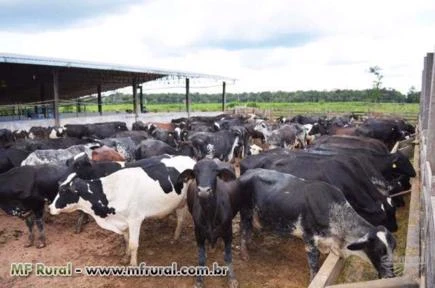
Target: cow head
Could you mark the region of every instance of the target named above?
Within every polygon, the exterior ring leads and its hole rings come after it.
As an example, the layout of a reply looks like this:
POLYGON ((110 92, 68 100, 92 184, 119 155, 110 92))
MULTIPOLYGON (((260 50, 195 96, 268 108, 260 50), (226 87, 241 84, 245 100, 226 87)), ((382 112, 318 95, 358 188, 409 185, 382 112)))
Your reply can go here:
POLYGON ((72 158, 67 160, 66 163, 67 166, 72 168, 72 171, 80 178, 89 178, 89 174, 93 174, 92 169, 92 165, 91 161, 88 156, 85 152, 83 152, 78 154, 72 158))
POLYGON ((196 192, 198 197, 203 198, 207 198, 211 197, 215 195, 217 182, 217 177, 224 181, 228 181, 235 180, 236 176, 231 166, 227 164, 216 159, 215 160, 207 159, 203 159, 196 163, 193 169, 189 169, 180 174, 178 182, 182 181, 185 182, 189 179, 196 179, 196 192))
POLYGON ((116 213, 114 208, 109 206, 109 202, 105 194, 100 180, 96 179, 88 181, 83 180, 79 178, 71 177, 73 179, 68 182, 69 178, 59 187, 59 191, 55 199, 51 205, 49 205, 49 210, 52 215, 56 215, 62 212, 70 213, 79 209, 100 217, 103 218, 116 213))
POLYGON ((411 177, 415 177, 416 176, 416 172, 413 166, 409 160, 404 154, 399 151, 398 152, 391 154, 391 162, 392 162, 391 166, 391 170, 393 174, 398 175, 403 175, 411 177))
POLYGON ((260 146, 254 144, 249 146, 249 149, 247 153, 249 155, 256 155, 260 154, 263 150, 260 146))
POLYGON ((71 173, 59 186, 59 190, 57 195, 52 203, 49 207, 50 214, 55 215, 59 214, 61 211, 68 212, 66 213, 75 211, 80 198, 78 192, 73 184, 73 180, 75 179, 77 175, 76 173, 71 173))
POLYGON ((242 126, 235 126, 230 128, 230 131, 238 138, 237 147, 236 145, 237 152, 233 153, 237 156, 241 158, 245 158, 247 154, 249 144, 248 141, 249 136, 246 128, 242 126))
POLYGON ((363 252, 367 256, 378 272, 379 278, 391 278, 395 276, 393 270, 393 252, 396 246, 396 242, 393 236, 386 228, 381 226, 371 228, 369 232, 355 242, 348 245, 347 248, 352 251, 356 251, 363 252))

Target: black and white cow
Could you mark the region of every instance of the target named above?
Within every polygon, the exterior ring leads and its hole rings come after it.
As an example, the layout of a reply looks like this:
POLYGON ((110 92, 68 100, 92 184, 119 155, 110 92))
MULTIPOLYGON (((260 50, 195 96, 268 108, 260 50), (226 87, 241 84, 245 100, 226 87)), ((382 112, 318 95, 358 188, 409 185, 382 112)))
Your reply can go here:
POLYGON ((127 162, 130 162, 135 160, 135 156, 136 146, 141 142, 140 138, 124 137, 120 137, 116 138, 108 138, 100 140, 96 140, 97 142, 114 149, 119 153, 125 158, 127 162), (140 141, 138 142, 135 141, 140 141))
MULTIPOLYGON (((195 179, 189 186, 187 194, 187 203, 195 225, 195 235, 198 248, 200 266, 206 266, 206 259, 205 242, 206 240, 214 247, 219 237, 223 238, 225 246, 225 253, 224 257, 225 263, 229 269, 228 274, 230 287, 237 287, 238 283, 236 279, 232 264, 232 220, 238 212, 240 208, 240 193, 234 170, 230 165, 217 159, 204 159, 195 164, 193 170, 189 169, 183 172, 180 177, 184 183, 189 179, 195 179)), ((197 276, 195 287, 203 287, 203 276, 197 276)))
POLYGON ((139 243, 139 237, 141 224, 145 218, 158 217, 164 217, 177 209, 178 222, 175 236, 180 234, 185 207, 187 184, 178 182, 179 175, 187 169, 193 169, 195 161, 188 157, 182 156, 164 157, 157 161, 149 162, 138 167, 125 168, 103 178, 86 181, 79 178, 71 177, 72 181, 66 181, 60 186, 58 195, 49 207, 51 214, 58 214, 62 212, 71 212, 77 210, 81 210, 92 216, 101 227, 122 235, 128 244, 125 261, 130 257, 130 265, 137 265, 137 251, 139 243))
POLYGON ((366 260, 374 266, 378 272, 380 278, 394 277, 393 269, 393 251, 396 245, 393 235, 383 226, 373 226, 359 216, 346 200, 342 192, 332 185, 319 181, 308 181, 288 174, 262 169, 254 169, 248 171, 239 178, 240 188, 242 192, 241 223, 241 254, 243 259, 248 259, 247 243, 250 239, 253 222, 258 226, 282 235, 292 235, 302 238, 305 242, 311 279, 315 276, 319 269, 319 251, 323 253, 331 252, 342 257, 346 257, 354 254, 366 260))
POLYGON ((34 126, 29 129, 28 138, 33 139, 38 139, 36 138, 43 139, 55 139, 64 137, 66 133, 66 128, 64 127, 44 127, 34 126))
POLYGON ((198 132, 190 136, 190 140, 195 150, 195 156, 197 159, 210 158, 208 159, 217 158, 223 161, 230 161, 234 158, 235 154, 239 154, 242 158, 246 156, 248 149, 248 136, 245 127, 232 127, 232 129, 219 131, 214 133, 208 132, 198 132))
POLYGON ((26 159, 22 161, 21 166, 29 165, 52 164, 64 164, 68 159, 72 158, 78 154, 85 152, 90 158, 92 154, 92 148, 101 146, 98 144, 86 144, 84 145, 75 145, 65 149, 57 149, 37 150, 29 154, 29 155, 26 159))
POLYGON ((298 124, 286 124, 282 126, 275 130, 271 129, 273 128, 265 122, 261 122, 256 125, 254 129, 264 135, 265 142, 269 144, 270 150, 278 147, 289 148, 293 148, 298 146, 302 148, 305 148, 307 144, 306 138, 307 134, 305 129, 302 125, 298 124))

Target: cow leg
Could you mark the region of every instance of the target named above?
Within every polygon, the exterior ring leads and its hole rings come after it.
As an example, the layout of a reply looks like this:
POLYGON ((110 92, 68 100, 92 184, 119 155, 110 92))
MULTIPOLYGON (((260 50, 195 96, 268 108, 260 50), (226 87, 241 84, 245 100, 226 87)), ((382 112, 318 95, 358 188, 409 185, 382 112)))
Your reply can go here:
POLYGON ((39 242, 36 247, 38 248, 42 248, 46 246, 46 239, 45 232, 44 221, 42 217, 40 218, 35 219, 36 225, 39 231, 39 242))
POLYGON ((79 211, 79 217, 78 217, 75 229, 75 233, 77 234, 81 233, 83 224, 85 224, 89 222, 89 219, 87 214, 81 211, 79 211))
POLYGON ((29 247, 33 245, 34 243, 33 225, 34 226, 33 216, 34 218, 33 213, 31 214, 25 218, 25 222, 28 228, 29 232, 28 240, 25 244, 24 247, 29 247))
POLYGON ((35 220, 36 225, 39 231, 39 239, 38 237, 39 242, 36 246, 36 248, 42 248, 46 246, 46 240, 44 222, 43 218, 44 210, 44 203, 42 203, 41 209, 34 210, 35 220))
POLYGON ((125 246, 125 253, 126 257, 128 257, 129 258, 131 254, 130 252, 129 245, 129 232, 128 230, 124 232, 123 235, 125 242, 124 240, 125 246))
MULTIPOLYGON (((198 248, 198 260, 199 266, 205 267, 206 263, 206 257, 205 242, 205 238, 197 227, 195 227, 195 235, 198 248)), ((196 282, 194 286, 196 288, 200 288, 204 287, 204 280, 203 276, 199 275, 196 278, 196 282)))
POLYGON ((309 240, 305 241, 305 248, 307 253, 307 257, 310 271, 310 281, 312 281, 319 269, 319 257, 320 253, 316 246, 314 244, 314 240, 310 239, 312 240, 309 240))
POLYGON ((134 222, 129 223, 129 243, 128 247, 130 255, 130 265, 133 266, 137 266, 137 250, 139 245, 139 241, 140 231, 142 221, 132 221, 134 222))
POLYGON ((235 274, 233 267, 232 260, 232 227, 230 225, 227 235, 224 236, 224 240, 225 248, 224 259, 225 263, 228 268, 228 278, 229 282, 228 283, 230 288, 236 288, 239 286, 235 274))
POLYGON ((241 219, 240 223, 241 243, 241 247, 240 251, 242 260, 246 261, 249 260, 249 255, 247 247, 248 242, 250 242, 252 234, 252 230, 253 210, 248 208, 242 208, 240 211, 241 219))
POLYGON ((170 241, 173 243, 177 240, 178 240, 181 233, 182 228, 185 216, 187 213, 187 205, 185 205, 181 208, 177 208, 176 210, 177 220, 177 224, 176 229, 174 235, 174 241, 170 241))

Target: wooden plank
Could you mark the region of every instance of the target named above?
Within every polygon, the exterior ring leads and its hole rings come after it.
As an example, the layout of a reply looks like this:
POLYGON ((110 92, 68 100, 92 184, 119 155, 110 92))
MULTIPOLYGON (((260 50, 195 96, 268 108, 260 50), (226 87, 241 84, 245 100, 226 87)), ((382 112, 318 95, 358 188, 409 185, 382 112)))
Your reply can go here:
POLYGON ((319 271, 311 282, 308 288, 317 288, 324 287, 335 282, 341 271, 343 267, 345 260, 330 252, 328 256, 321 267, 319 271))
POLYGON ((420 168, 419 164, 420 162, 419 147, 417 144, 414 150, 414 154, 413 165, 417 173, 417 177, 411 179, 412 190, 411 194, 408 224, 407 242, 405 253, 404 275, 406 275, 412 278, 418 278, 420 273, 419 265, 420 261, 420 192, 420 168))
POLYGON ((410 288, 414 288, 419 287, 419 281, 406 276, 400 277, 384 279, 380 279, 376 280, 361 282, 341 284, 337 285, 327 286, 327 288, 369 288, 367 287, 374 288, 410 288))

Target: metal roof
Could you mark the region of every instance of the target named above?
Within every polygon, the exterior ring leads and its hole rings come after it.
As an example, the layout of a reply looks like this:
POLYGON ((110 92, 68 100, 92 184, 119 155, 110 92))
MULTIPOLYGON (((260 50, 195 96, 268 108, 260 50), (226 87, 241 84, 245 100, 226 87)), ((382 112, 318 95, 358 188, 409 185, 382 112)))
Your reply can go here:
POLYGON ((59 76, 59 95, 60 99, 73 99, 82 96, 93 94, 97 92, 97 87, 100 83, 102 92, 118 89, 132 85, 134 79, 138 84, 154 80, 165 77, 188 78, 206 78, 225 81, 236 81, 231 78, 215 75, 158 69, 144 67, 126 66, 113 64, 64 59, 59 59, 26 55, 8 54, 0 54, 0 104, 13 104, 18 103, 41 102, 53 99, 53 72, 56 71, 59 76))

